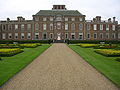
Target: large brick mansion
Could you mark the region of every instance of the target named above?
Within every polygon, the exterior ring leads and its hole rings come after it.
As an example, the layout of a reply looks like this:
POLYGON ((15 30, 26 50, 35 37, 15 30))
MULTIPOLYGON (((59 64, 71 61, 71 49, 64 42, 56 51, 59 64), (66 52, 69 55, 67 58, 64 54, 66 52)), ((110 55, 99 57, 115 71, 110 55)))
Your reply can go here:
POLYGON ((101 16, 97 16, 91 20, 87 20, 85 19, 85 15, 81 14, 79 11, 75 10, 67 10, 65 6, 66 5, 53 5, 53 6, 52 10, 40 10, 37 14, 33 15, 33 19, 31 20, 25 20, 25 18, 21 17, 17 17, 17 20, 10 20, 8 17, 6 21, 1 21, 0 19, 0 40, 46 40, 50 39, 55 40, 67 40, 65 39, 74 40, 120 40, 120 25, 118 25, 118 23, 115 19, 115 17, 112 18, 114 19, 109 18, 108 20, 101 20, 101 16))

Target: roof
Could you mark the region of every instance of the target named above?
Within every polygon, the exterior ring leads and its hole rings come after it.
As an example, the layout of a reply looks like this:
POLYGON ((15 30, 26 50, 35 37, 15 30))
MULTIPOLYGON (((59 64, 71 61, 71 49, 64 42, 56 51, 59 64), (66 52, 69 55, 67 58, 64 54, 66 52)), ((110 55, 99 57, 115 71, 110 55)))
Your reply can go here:
POLYGON ((82 15, 79 11, 75 10, 41 10, 36 14, 34 15, 43 16, 50 16, 59 15, 63 15, 66 16, 64 15, 69 16, 81 16, 82 15))

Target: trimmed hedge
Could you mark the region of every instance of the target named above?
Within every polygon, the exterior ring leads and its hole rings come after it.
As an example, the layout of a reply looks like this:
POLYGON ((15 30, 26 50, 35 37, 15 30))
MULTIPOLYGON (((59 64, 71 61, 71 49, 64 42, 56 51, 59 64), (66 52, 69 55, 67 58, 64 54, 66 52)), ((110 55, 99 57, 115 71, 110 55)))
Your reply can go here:
POLYGON ((116 56, 120 56, 120 50, 108 49, 96 49, 95 52, 105 56, 114 56, 112 57, 116 56))
POLYGON ((65 41, 70 43, 68 44, 72 44, 83 43, 87 43, 96 44, 100 44, 100 42, 105 42, 107 44, 111 43, 114 44, 120 44, 120 41, 116 40, 67 40, 65 41))
POLYGON ((19 44, 20 47, 25 48, 34 48, 41 45, 42 44, 36 43, 32 44, 19 44))
POLYGON ((0 56, 5 57, 12 56, 17 54, 23 52, 23 50, 19 48, 15 48, 13 49, 0 49, 0 56))
POLYGON ((20 44, 29 43, 51 43, 53 41, 51 40, 0 40, 0 44, 11 44, 9 43, 13 44, 13 42, 16 42, 20 44))
POLYGON ((99 45, 93 48, 98 49, 114 49, 118 47, 118 45, 114 44, 105 44, 103 45, 99 45))
POLYGON ((19 46, 15 44, 0 44, 0 48, 19 48, 19 46))
POLYGON ((100 44, 77 44, 77 45, 82 47, 85 48, 89 48, 98 46, 100 44))

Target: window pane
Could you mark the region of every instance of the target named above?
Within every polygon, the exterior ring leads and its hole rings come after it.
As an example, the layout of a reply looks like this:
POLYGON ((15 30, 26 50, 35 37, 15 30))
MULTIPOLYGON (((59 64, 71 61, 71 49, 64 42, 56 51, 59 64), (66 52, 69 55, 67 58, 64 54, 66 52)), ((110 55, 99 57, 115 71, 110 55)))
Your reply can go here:
POLYGON ((79 24, 79 30, 83 30, 83 24, 79 24))

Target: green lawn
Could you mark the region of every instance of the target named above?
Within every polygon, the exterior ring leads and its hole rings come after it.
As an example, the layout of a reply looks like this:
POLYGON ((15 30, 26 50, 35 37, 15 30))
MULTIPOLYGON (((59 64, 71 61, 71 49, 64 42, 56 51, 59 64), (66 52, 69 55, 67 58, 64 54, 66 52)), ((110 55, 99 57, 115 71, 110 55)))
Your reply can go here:
POLYGON ((49 48, 50 45, 41 45, 43 46, 39 46, 35 48, 26 48, 25 47, 24 52, 21 53, 11 57, 2 57, 2 61, 0 61, 0 86, 1 86, 14 75, 21 70, 33 60, 48 48, 49 48))
POLYGON ((118 86, 120 87, 120 62, 119 62, 115 60, 117 58, 115 57, 108 57, 95 53, 93 48, 81 48, 80 46, 74 45, 69 45, 69 47, 77 53, 85 60, 99 71, 103 74, 114 83, 118 86))

